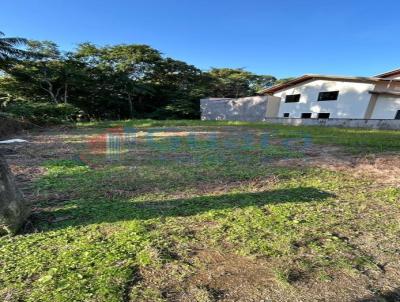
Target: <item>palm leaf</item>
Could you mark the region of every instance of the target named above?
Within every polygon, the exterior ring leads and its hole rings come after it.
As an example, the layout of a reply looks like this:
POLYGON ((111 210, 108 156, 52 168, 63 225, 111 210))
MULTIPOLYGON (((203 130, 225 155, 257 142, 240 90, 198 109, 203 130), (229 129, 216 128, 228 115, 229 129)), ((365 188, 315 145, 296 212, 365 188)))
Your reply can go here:
POLYGON ((18 37, 11 37, 3 38, 4 34, 4 33, 0 31, 0 61, 6 61, 6 60, 19 57, 29 55, 29 52, 19 49, 16 47, 25 44, 29 41, 27 39, 18 37))
POLYGON ((18 37, 11 37, 7 38, 0 38, 1 42, 3 42, 12 45, 23 45, 27 43, 28 41, 27 39, 18 37))

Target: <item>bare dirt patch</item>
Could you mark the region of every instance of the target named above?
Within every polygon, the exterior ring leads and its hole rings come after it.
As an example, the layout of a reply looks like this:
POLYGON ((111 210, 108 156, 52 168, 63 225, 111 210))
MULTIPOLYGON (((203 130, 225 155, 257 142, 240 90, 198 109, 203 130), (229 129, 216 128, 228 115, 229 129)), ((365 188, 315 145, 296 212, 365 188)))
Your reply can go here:
POLYGON ((305 156, 302 158, 283 159, 276 162, 275 166, 298 167, 317 167, 335 171, 340 171, 348 173, 358 178, 369 178, 374 180, 377 184, 384 185, 392 185, 396 187, 400 187, 400 155, 395 153, 390 153, 372 154, 360 156, 344 152, 342 148, 338 147, 324 146, 319 146, 315 145, 312 149, 305 151, 305 156))
POLYGON ((156 292, 161 289, 160 294, 166 301, 187 302, 198 301, 196 302, 213 301, 229 302, 242 301, 254 302, 265 301, 340 301, 360 301, 365 297, 375 297, 374 293, 370 288, 367 277, 356 277, 340 272, 330 271, 330 280, 322 281, 299 270, 292 269, 286 272, 288 279, 280 282, 277 275, 281 267, 285 267, 285 263, 270 259, 253 258, 207 249, 209 250, 195 250, 190 260, 191 266, 186 268, 171 264, 161 268, 146 268, 141 271, 141 279, 136 289, 150 289, 156 292))

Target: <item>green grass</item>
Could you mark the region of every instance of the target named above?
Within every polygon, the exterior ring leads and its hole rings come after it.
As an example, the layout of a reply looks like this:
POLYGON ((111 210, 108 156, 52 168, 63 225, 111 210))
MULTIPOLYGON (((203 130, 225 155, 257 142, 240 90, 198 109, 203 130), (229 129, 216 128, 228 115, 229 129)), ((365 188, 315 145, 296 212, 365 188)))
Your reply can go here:
MULTIPOLYGON (((201 269, 201 264, 193 262, 193 251, 198 249, 211 250, 270 260, 277 282, 290 284, 299 274, 327 282, 332 278, 331 273, 337 271, 356 276, 367 270, 379 272, 379 264, 375 256, 353 243, 351 239, 355 232, 362 231, 374 235, 385 234, 389 240, 394 240, 400 231, 394 214, 399 212, 400 189, 386 187, 371 189, 372 179, 355 178, 344 172, 334 172, 316 168, 273 166, 276 160, 288 158, 300 158, 304 156, 301 150, 290 150, 273 145, 268 148, 242 154, 241 158, 233 157, 237 150, 227 150, 221 145, 207 153, 207 142, 200 141, 195 149, 182 144, 178 149, 168 150, 169 144, 161 141, 159 146, 139 145, 140 155, 130 152, 120 161, 110 162, 97 158, 98 165, 88 165, 70 158, 46 161, 42 164, 47 170, 46 174, 35 182, 35 189, 41 198, 35 205, 35 214, 30 231, 13 237, 0 238, 0 299, 11 301, 165 301, 165 290, 155 281, 142 280, 142 272, 148 268, 164 275, 179 284, 201 269), (164 160, 154 156, 162 153, 171 159, 177 154, 190 154, 194 160, 188 161, 164 160)), ((363 140, 363 147, 371 151, 399 151, 399 132, 304 127, 292 128, 260 124, 181 121, 145 121, 123 122, 124 127, 139 127, 206 126, 207 131, 220 130, 220 126, 233 125, 250 127, 258 131, 268 129, 276 131, 276 139, 297 136, 292 130, 310 133, 315 143, 342 145, 354 150, 362 146, 356 142, 363 140)), ((98 129, 118 126, 119 122, 83 124, 69 134, 71 141, 89 127, 98 129)), ((192 301, 211 301, 206 290, 199 288, 193 295, 192 301)), ((395 246, 384 253, 395 253, 395 246)))
POLYGON ((400 131, 392 130, 381 130, 365 129, 343 128, 312 126, 291 126, 271 124, 260 122, 221 121, 178 120, 168 120, 164 121, 150 120, 128 120, 124 121, 113 121, 78 123, 78 127, 89 127, 99 129, 103 129, 117 127, 133 127, 137 128, 158 127, 168 127, 187 126, 191 127, 198 126, 204 127, 227 126, 237 126, 262 130, 268 130, 278 137, 283 138, 299 138, 310 137, 315 144, 338 145, 346 147, 350 151, 356 153, 360 152, 364 153, 371 152, 387 152, 400 150, 400 131))

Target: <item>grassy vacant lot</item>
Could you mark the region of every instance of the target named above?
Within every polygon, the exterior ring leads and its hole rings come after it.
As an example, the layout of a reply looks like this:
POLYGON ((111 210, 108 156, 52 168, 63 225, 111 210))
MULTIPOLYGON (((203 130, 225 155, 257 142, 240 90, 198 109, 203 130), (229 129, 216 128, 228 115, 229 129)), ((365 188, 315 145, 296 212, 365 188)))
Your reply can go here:
POLYGON ((306 127, 299 128, 246 123, 175 121, 130 121, 126 122, 83 124, 73 129, 54 129, 25 136, 31 142, 26 145, 1 147, 34 209, 34 216, 20 235, 0 238, 0 300, 5 301, 259 301, 396 301, 400 298, 400 132, 306 127), (111 131, 121 138, 120 144, 105 150, 104 134, 111 131), (117 135, 124 130, 126 135, 117 135))

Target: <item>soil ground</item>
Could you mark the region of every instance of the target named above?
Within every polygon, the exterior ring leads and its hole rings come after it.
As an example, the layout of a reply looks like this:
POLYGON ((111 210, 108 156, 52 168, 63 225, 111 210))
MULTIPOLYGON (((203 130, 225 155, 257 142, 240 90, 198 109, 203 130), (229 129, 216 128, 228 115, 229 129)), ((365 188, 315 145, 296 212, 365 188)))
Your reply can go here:
POLYGON ((104 139, 105 129, 95 127, 57 128, 23 135, 29 143, 0 146, 0 152, 5 155, 25 196, 34 209, 34 215, 21 234, 13 238, 0 238, 0 296, 5 301, 353 301, 400 301, 400 157, 395 148, 378 152, 356 152, 345 145, 313 142, 307 146, 294 138, 289 145, 283 134, 268 133, 268 145, 259 145, 267 129, 217 125, 181 127, 152 130, 145 126, 131 137, 123 136, 124 142, 113 151, 104 139), (252 137, 250 149, 243 137, 252 137))

